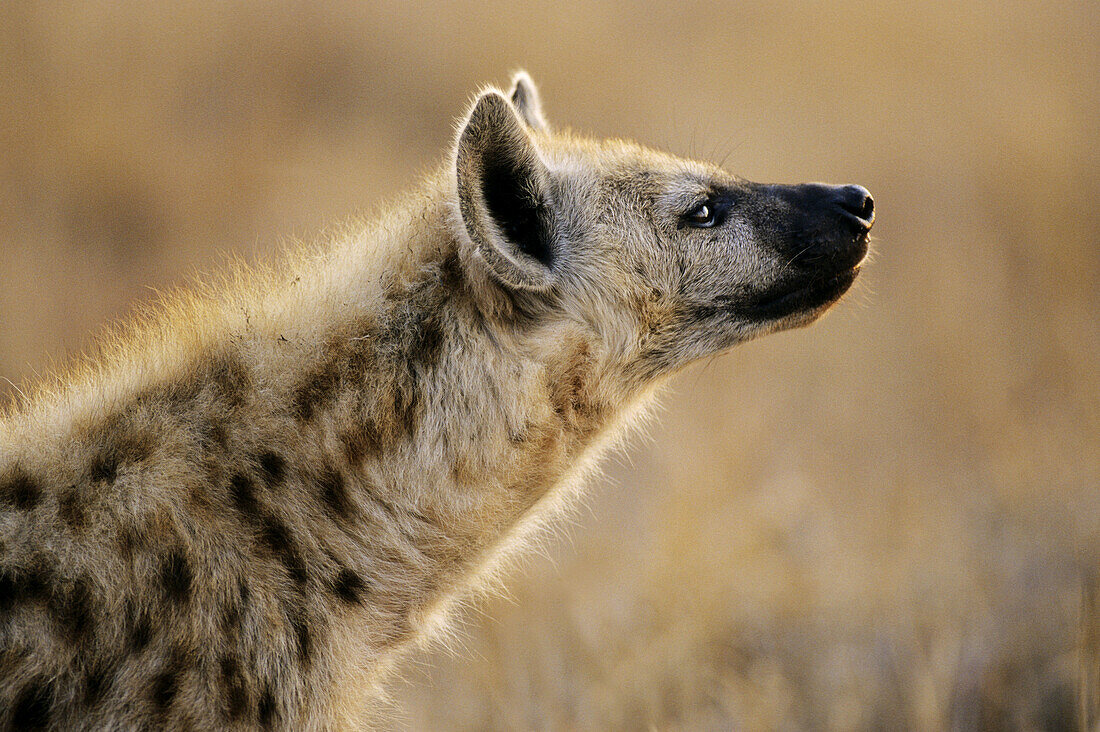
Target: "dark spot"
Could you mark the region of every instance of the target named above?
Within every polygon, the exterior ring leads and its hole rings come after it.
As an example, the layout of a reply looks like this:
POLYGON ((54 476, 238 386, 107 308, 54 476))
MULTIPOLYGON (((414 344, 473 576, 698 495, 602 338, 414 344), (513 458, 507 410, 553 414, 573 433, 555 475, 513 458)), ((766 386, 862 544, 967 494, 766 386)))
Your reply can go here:
POLYGON ((190 505, 197 509, 209 508, 212 504, 211 496, 208 491, 209 484, 201 481, 191 484, 188 488, 188 500, 190 505))
POLYGON ((107 453, 103 453, 94 460, 91 467, 90 475, 92 482, 104 482, 109 483, 114 482, 117 477, 119 462, 115 455, 107 453))
POLYGON ((9 641, 0 653, 0 679, 14 678, 19 671, 29 665, 28 661, 31 655, 31 650, 22 645, 18 645, 9 641))
POLYGON ((148 538, 147 533, 143 530, 133 526, 126 526, 119 530, 118 540, 119 550, 126 559, 131 559, 136 550, 144 550, 148 545, 148 538))
POLYGON ((366 586, 361 576, 349 568, 342 568, 335 577, 332 587, 335 594, 346 603, 355 604, 362 602, 366 591, 366 586))
POLYGON ((395 386, 393 393, 393 413, 396 421, 406 435, 412 435, 416 433, 420 416, 420 399, 418 377, 415 369, 406 366, 405 373, 395 386))
POLYGON ((274 553, 286 553, 294 549, 289 528, 279 518, 268 516, 263 519, 260 537, 263 543, 274 553))
POLYGON ((223 608, 223 626, 226 631, 234 630, 239 628, 243 618, 243 608, 238 604, 232 601, 227 601, 223 608))
POLYGON ((244 403, 246 394, 250 385, 250 375, 246 367, 236 355, 225 354, 218 358, 211 369, 209 378, 220 396, 233 407, 239 407, 244 403))
POLYGON ((223 451, 227 450, 229 441, 228 432, 224 424, 215 418, 212 418, 201 426, 200 444, 204 451, 212 451, 216 450, 223 451))
POLYGON ((161 582, 169 599, 182 603, 187 603, 190 599, 192 588, 192 570, 188 560, 181 549, 173 549, 162 559, 160 572, 161 582))
MULTIPOLYGON (((697 323, 707 321, 721 315, 728 315, 732 309, 730 305, 726 303, 697 303, 689 306, 685 306, 683 318, 693 325, 697 323)), ((662 353, 659 349, 654 349, 653 352, 647 352, 646 355, 651 358, 655 355, 662 353)), ((665 349, 671 349, 666 344, 665 349)))
POLYGON ((102 663, 90 669, 85 680, 84 705, 91 707, 99 703, 104 697, 115 677, 116 669, 104 663, 102 663))
POLYGON ((46 599, 49 595, 50 586, 52 578, 51 573, 40 565, 36 565, 22 569, 12 569, 0 570, 0 610, 6 609, 18 602, 30 602, 46 599))
POLYGON ((270 685, 268 685, 262 693, 259 699, 257 709, 259 722, 262 727, 271 728, 275 721, 277 713, 276 704, 276 698, 270 685))
POLYGON ((249 602, 250 592, 248 584, 243 580, 239 580, 236 597, 227 601, 223 609, 223 626, 227 633, 239 629, 243 621, 245 611, 249 602))
POLYGON ((5 569, 0 571, 0 610, 6 610, 12 606, 18 599, 21 599, 14 572, 5 569))
POLYGON ((39 677, 28 683, 19 694, 12 707, 12 714, 10 722, 12 730, 20 730, 41 729, 47 727, 50 723, 54 691, 51 685, 45 677, 39 677))
POLYGON ((59 498, 58 508, 60 517, 73 531, 80 531, 84 528, 86 521, 86 512, 82 498, 76 486, 70 486, 59 498))
POLYGON ((276 453, 269 451, 265 451, 257 458, 265 479, 269 486, 275 487, 281 484, 285 477, 286 466, 285 461, 281 456, 276 453))
POLYGON ((249 699, 248 690, 237 659, 231 656, 224 656, 221 662, 221 673, 226 715, 229 720, 239 719, 247 710, 249 699))
POLYGON ((150 434, 136 431, 132 431, 123 435, 117 442, 117 455, 120 463, 138 463, 148 459, 153 452, 156 442, 155 438, 150 434))
POLYGON ((289 619, 295 636, 298 650, 298 660, 304 669, 308 669, 311 664, 313 651, 313 641, 312 632, 305 616, 302 612, 294 612, 289 619))
POLYGON ((299 585, 305 585, 308 579, 304 562, 288 527, 280 520, 273 516, 268 516, 263 519, 260 534, 261 541, 270 551, 279 556, 292 579, 299 585))
POLYGON ((195 371, 184 379, 174 379, 167 383, 157 385, 139 394, 134 403, 162 403, 169 407, 172 411, 179 412, 191 406, 198 398, 208 380, 208 374, 195 371))
POLYGON ((463 269, 458 255, 456 251, 452 251, 440 262, 440 284, 449 291, 453 292, 463 287, 465 283, 463 269))
POLYGON ((136 619, 133 618, 134 613, 131 607, 131 628, 129 640, 129 647, 132 653, 140 653, 149 643, 152 636, 152 628, 150 618, 144 612, 140 613, 136 619))
POLYGON ((364 424, 353 427, 339 436, 344 446, 346 458, 351 465, 356 466, 368 455, 375 454, 381 450, 381 445, 376 427, 372 424, 364 424))
POLYGON ((27 569, 23 575, 24 579, 24 590, 27 598, 37 600, 46 598, 49 593, 50 587, 53 581, 52 571, 39 565, 35 565, 27 569))
POLYGON ((90 634, 94 626, 95 618, 93 599, 88 580, 82 577, 74 582, 72 587, 67 593, 56 593, 50 596, 48 605, 52 613, 68 639, 73 643, 82 640, 90 634))
POLYGON ((29 510, 35 507, 41 500, 43 489, 39 483, 21 471, 16 470, 0 490, 0 494, 5 502, 20 510, 29 510))
POLYGON ((408 356, 410 361, 414 361, 427 366, 435 366, 438 361, 444 339, 444 333, 437 312, 431 311, 414 323, 411 343, 408 356))
POLYGON ((354 506, 348 493, 344 477, 340 472, 330 467, 326 467, 323 473, 317 480, 317 487, 321 498, 332 513, 337 517, 347 519, 352 515, 354 506))
POLYGON ((150 687, 150 697, 154 705, 161 711, 165 711, 170 707, 180 688, 183 676, 186 672, 185 660, 183 654, 177 650, 173 652, 165 667, 152 681, 150 687))
POLYGON ((91 438, 106 445, 93 460, 89 469, 89 476, 92 482, 109 484, 117 480, 119 471, 124 464, 140 462, 148 458, 155 446, 155 440, 152 435, 136 430, 133 425, 134 408, 108 418, 96 428, 91 438))
POLYGON ((334 399, 339 386, 340 379, 338 367, 336 361, 330 361, 314 371, 308 374, 298 386, 292 396, 292 412, 301 421, 310 421, 317 412, 331 403, 334 399))
POLYGON ((255 495, 254 485, 250 477, 243 473, 235 473, 231 479, 230 484, 230 493, 237 508, 243 513, 254 516, 258 513, 259 507, 255 495))
POLYGON ((355 384, 365 382, 367 375, 377 364, 378 358, 377 348, 379 343, 380 334, 375 324, 371 322, 358 325, 354 330, 358 334, 351 339, 343 338, 332 342, 328 347, 329 351, 339 353, 339 361, 335 362, 339 371, 347 383, 355 384))

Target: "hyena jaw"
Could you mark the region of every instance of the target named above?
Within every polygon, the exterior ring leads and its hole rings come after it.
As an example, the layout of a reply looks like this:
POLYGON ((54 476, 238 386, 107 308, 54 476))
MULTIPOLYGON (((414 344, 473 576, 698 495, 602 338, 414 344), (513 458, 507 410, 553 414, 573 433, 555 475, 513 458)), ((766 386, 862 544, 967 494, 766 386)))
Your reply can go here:
POLYGON ((684 365, 760 333, 806 323, 836 301, 859 272, 871 219, 870 198, 858 187, 753 187, 714 168, 620 143, 597 143, 549 131, 531 81, 521 74, 508 94, 489 89, 479 96, 460 130, 453 159, 370 228, 293 259, 276 274, 242 276, 219 292, 179 299, 0 422, 0 725, 12 728, 244 728, 323 729, 361 725, 397 656, 438 627, 453 599, 469 592, 577 484, 600 450, 615 439, 664 378, 684 365), (790 247, 783 218, 796 219, 813 240, 797 265, 784 265, 790 247))

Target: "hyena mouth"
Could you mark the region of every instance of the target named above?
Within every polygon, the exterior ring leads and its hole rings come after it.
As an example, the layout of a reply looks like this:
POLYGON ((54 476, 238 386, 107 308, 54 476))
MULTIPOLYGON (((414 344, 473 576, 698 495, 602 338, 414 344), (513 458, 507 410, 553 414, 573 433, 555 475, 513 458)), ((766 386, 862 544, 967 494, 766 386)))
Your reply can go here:
POLYGON ((852 267, 824 277, 817 277, 807 283, 801 284, 792 289, 788 287, 779 292, 773 291, 767 294, 743 311, 751 318, 757 320, 773 320, 799 313, 811 312, 833 304, 849 290, 860 272, 863 257, 852 267))
POLYGON ((763 194, 786 206, 790 213, 787 223, 792 233, 779 235, 776 249, 785 256, 794 253, 784 267, 785 272, 780 282, 762 293, 742 311, 748 317, 758 320, 775 320, 791 316, 819 314, 839 299, 852 286, 869 251, 869 234, 874 222, 874 202, 869 192, 860 185, 837 186, 811 183, 795 185, 769 185, 762 188, 763 194))

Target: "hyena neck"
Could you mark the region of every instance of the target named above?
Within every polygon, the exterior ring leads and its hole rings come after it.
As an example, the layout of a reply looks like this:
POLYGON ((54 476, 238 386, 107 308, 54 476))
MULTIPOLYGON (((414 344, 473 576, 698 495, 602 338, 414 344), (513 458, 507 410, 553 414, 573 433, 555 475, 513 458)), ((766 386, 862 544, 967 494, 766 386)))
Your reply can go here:
MULTIPOLYGON (((498 292, 488 297, 452 225, 454 215, 431 192, 382 224, 377 239, 365 234, 296 264, 288 275, 230 289, 228 295, 169 306, 163 317, 112 347, 115 355, 67 379, 67 388, 39 397, 18 416, 0 422, 0 499, 37 530, 5 535, 3 575, 19 592, 13 638, 48 632, 54 620, 37 610, 42 596, 77 598, 90 614, 102 609, 93 634, 67 615, 87 663, 72 665, 62 656, 28 656, 25 671, 91 688, 98 663, 152 675, 96 702, 93 726, 138 721, 150 703, 166 715, 180 699, 204 699, 201 714, 246 714, 303 728, 324 719, 354 723, 365 684, 373 684, 402 649, 434 628, 451 599, 469 590, 498 556, 546 511, 614 429, 625 401, 592 328, 565 318, 511 313, 498 292), (211 668, 222 668, 225 698, 202 696, 211 668)), ((15 692, 0 679, 0 702, 15 692)))
POLYGON ((406 608, 393 618, 395 637, 414 635, 430 613, 466 587, 541 509, 540 503, 575 476, 612 430, 619 412, 609 364, 593 333, 583 324, 546 320, 518 313, 494 284, 483 279, 455 232, 447 209, 421 214, 433 221, 427 241, 408 241, 404 251, 420 253, 375 273, 378 289, 307 347, 310 358, 295 357, 294 377, 286 380, 282 414, 302 451, 320 462, 337 463, 346 476, 346 493, 329 510, 348 519, 341 527, 375 566, 388 568, 371 576, 388 606, 406 608))
MULTIPOLYGON (((209 404, 228 440, 229 461, 258 466, 257 475, 265 477, 264 455, 275 454, 286 467, 284 481, 301 487, 282 496, 323 519, 301 527, 323 553, 336 541, 349 549, 348 566, 364 566, 363 585, 371 590, 361 608, 372 646, 397 647, 420 634, 436 611, 477 582, 495 557, 557 500, 545 500, 578 475, 612 431, 623 398, 613 387, 612 370, 593 333, 585 324, 526 313, 478 269, 477 257, 464 247, 444 192, 436 190, 417 196, 384 223, 385 235, 376 243, 369 234, 338 245, 286 279, 286 285, 228 314, 232 326, 209 349, 199 373, 237 407, 215 398, 209 404)), ((187 392, 187 383, 169 389, 187 392)))
MULTIPOLYGON (((419 212, 421 232, 429 220, 426 238, 397 243, 387 264, 340 280, 344 292, 357 292, 363 279, 373 283, 358 300, 317 293, 304 301, 328 297, 334 308, 323 327, 299 341, 269 333, 266 348, 286 351, 258 381, 275 384, 267 408, 273 419, 271 443, 283 443, 290 471, 330 477, 305 490, 304 502, 315 501, 325 518, 315 530, 332 533, 358 556, 345 562, 362 573, 365 600, 358 607, 358 635, 382 658, 430 632, 451 600, 476 586, 499 557, 567 495, 586 465, 615 431, 622 399, 613 386, 612 369, 594 334, 584 324, 517 314, 494 284, 479 277, 476 263, 455 233, 450 212, 441 207, 419 212)), ((315 279, 331 282, 331 272, 315 279)))

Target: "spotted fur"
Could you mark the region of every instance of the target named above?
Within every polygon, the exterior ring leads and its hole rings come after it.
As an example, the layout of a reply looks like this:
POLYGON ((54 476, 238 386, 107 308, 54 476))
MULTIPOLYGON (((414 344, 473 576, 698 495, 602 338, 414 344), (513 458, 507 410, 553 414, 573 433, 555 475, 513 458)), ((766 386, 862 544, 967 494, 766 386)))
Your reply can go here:
POLYGON ((452 602, 482 581, 505 553, 569 494, 599 450, 609 444, 670 373, 753 336, 810 322, 844 293, 865 253, 870 203, 861 204, 862 233, 834 191, 801 198, 625 142, 596 142, 549 129, 531 81, 521 73, 508 94, 487 88, 464 117, 451 158, 382 218, 268 273, 239 274, 219 288, 171 300, 0 421, 0 729, 329 729, 361 725, 394 658, 438 628, 452 602), (725 212, 723 224, 700 229, 684 215, 708 196, 725 212), (808 247, 801 262, 789 262, 794 247, 808 247))

